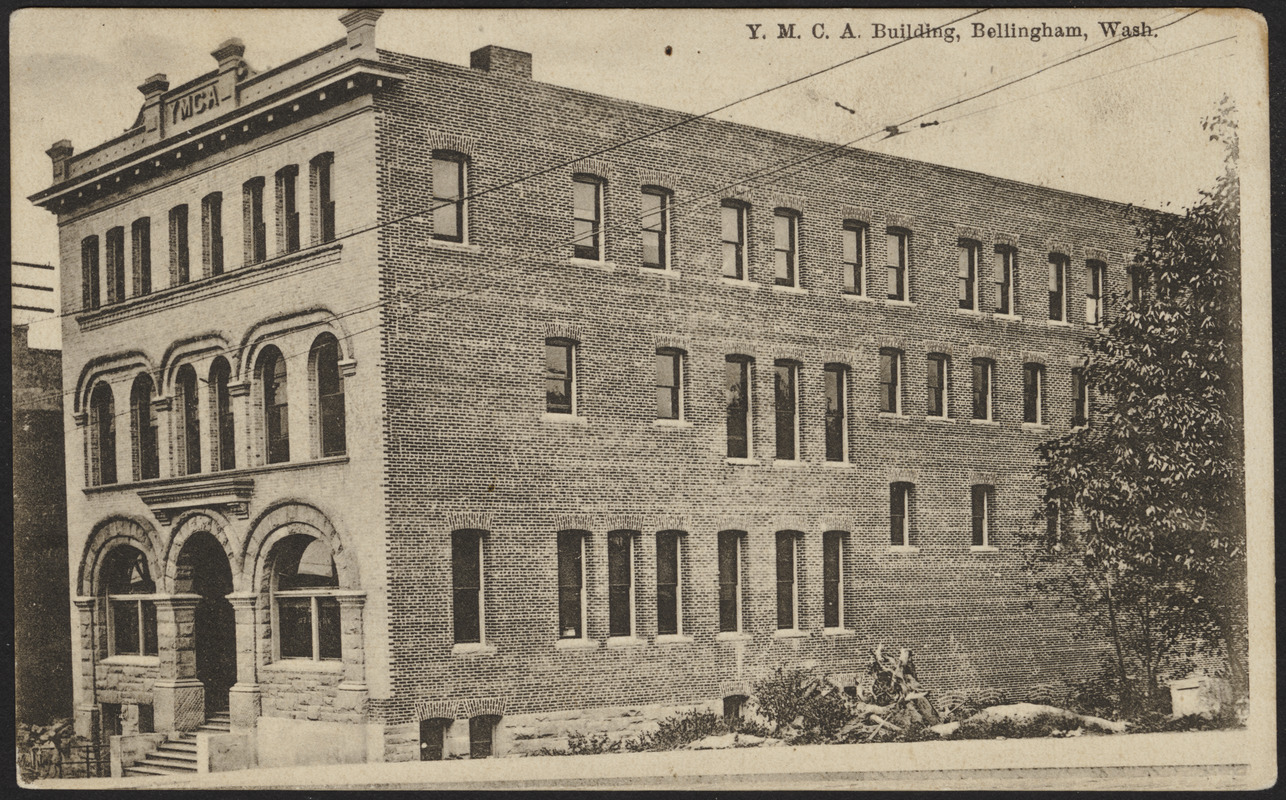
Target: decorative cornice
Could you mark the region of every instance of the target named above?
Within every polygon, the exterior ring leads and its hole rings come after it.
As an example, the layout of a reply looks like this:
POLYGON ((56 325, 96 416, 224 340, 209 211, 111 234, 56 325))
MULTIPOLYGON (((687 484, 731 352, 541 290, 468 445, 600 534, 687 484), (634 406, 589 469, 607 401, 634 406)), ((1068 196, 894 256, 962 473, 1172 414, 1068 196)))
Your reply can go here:
POLYGON ((166 525, 184 509, 205 506, 221 506, 226 508, 230 514, 241 519, 248 519, 248 504, 254 489, 253 478, 218 476, 197 481, 166 485, 137 491, 139 498, 147 504, 158 521, 166 525))

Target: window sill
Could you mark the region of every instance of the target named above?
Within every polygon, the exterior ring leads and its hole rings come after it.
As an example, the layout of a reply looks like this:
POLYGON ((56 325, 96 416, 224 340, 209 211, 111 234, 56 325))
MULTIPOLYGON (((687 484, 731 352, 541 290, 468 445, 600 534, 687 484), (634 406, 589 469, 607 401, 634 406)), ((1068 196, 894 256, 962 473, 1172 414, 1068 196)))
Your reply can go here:
POLYGON ((318 660, 299 658, 301 659, 279 659, 262 667, 264 671, 331 673, 343 673, 343 660, 318 660))
POLYGON ((846 458, 843 460, 834 461, 830 460, 826 460, 821 463, 824 468, 837 468, 841 469, 854 467, 856 465, 846 458))
POLYGON ((1065 321, 1057 320, 1047 320, 1046 322, 1048 326, 1055 327, 1071 328, 1071 323, 1065 321))
POLYGON ((747 279, 737 279, 729 278, 725 276, 721 276, 720 281, 723 285, 735 288, 750 290, 757 288, 757 284, 747 279))
POLYGON ((734 642, 751 641, 752 635, 742 632, 719 632, 715 638, 715 642, 734 642))
POLYGON ((781 460, 775 459, 770 463, 773 468, 784 468, 788 469, 801 467, 804 466, 804 462, 798 459, 792 459, 788 460, 782 459, 781 460))
POLYGON ((782 294, 801 295, 807 295, 809 294, 808 290, 798 286, 782 285, 774 284, 771 288, 773 292, 782 294))
POLYGON ((879 412, 877 418, 880 421, 889 423, 904 424, 909 424, 910 418, 899 413, 885 412, 879 412))
POLYGON ((588 426, 588 418, 574 414, 567 414, 544 412, 539 419, 543 423, 558 424, 580 426, 588 426))
POLYGON ((481 254, 482 250, 479 245, 460 242, 455 242, 430 238, 429 243, 430 247, 457 252, 475 254, 481 254))
POLYGON ((665 419, 664 418, 654 420, 654 426, 664 428, 692 428, 694 424, 690 421, 681 419, 665 419))
POLYGON ((1001 423, 997 421, 992 420, 974 419, 970 419, 970 424, 985 427, 1000 427, 1001 423))
POLYGON ((557 639, 553 647, 558 650, 591 650, 599 648, 597 641, 586 639, 569 639, 557 639))
POLYGON ((197 473, 185 475, 83 487, 82 491, 88 495, 114 491, 134 491, 153 488, 160 489, 206 483, 210 481, 220 481, 244 475, 276 471, 296 470, 312 467, 349 463, 349 455, 342 455, 308 460, 280 462, 234 469, 197 473))
POLYGON ((663 278, 678 279, 682 278, 682 273, 676 270, 666 268, 652 267, 639 265, 638 272, 642 275, 650 275, 663 278))
POLYGON ((566 260, 566 264, 570 266, 588 268, 610 273, 616 271, 616 262, 587 259, 573 257, 566 260))
POLYGON ((657 635, 655 638, 655 644, 660 645, 673 645, 690 644, 694 643, 694 637, 680 634, 670 634, 668 635, 657 635))
POLYGON ((497 646, 483 643, 462 643, 453 645, 452 650, 452 655, 465 657, 474 656, 484 656, 495 655, 497 652, 497 646))
POLYGON ((808 631, 792 628, 788 629, 778 629, 774 631, 774 638, 790 639, 799 638, 807 638, 809 635, 808 631))
POLYGON ((890 545, 887 551, 892 554, 918 554, 920 550, 919 546, 909 545, 890 545))
POLYGON ((894 299, 884 299, 884 305, 892 307, 897 307, 912 308, 917 305, 914 301, 894 299))
POLYGON ((725 463, 730 465, 745 466, 758 466, 762 464, 758 459, 750 458, 740 458, 726 457, 724 460, 725 463))
POLYGON ((872 304, 876 302, 874 299, 868 296, 845 292, 841 292, 840 297, 847 302, 862 303, 868 303, 872 304))
POLYGON ((993 313, 992 318, 1006 322, 1019 322, 1023 320, 1022 315, 1011 314, 993 313))
POLYGON ((158 655, 154 656, 148 655, 112 655, 98 662, 102 666, 159 666, 160 660, 158 655))
POLYGON ((833 636, 837 637, 846 636, 856 636, 856 631, 845 628, 823 628, 823 636, 833 636))
POLYGON ((643 646, 647 644, 646 640, 633 636, 613 636, 606 639, 606 648, 625 648, 643 646))
POLYGON ((954 418, 948 417, 926 416, 924 421, 934 424, 954 424, 958 421, 954 418))
POLYGON ((955 313, 966 316, 970 316, 980 318, 984 316, 984 312, 974 309, 967 309, 956 307, 955 313))
POLYGON ((1045 432, 1049 430, 1049 425, 1042 423, 1036 423, 1024 422, 1021 426, 1024 431, 1027 431, 1037 433, 1045 432))
POLYGON ((999 552, 998 548, 994 546, 988 545, 979 546, 971 545, 970 550, 974 553, 992 553, 999 552))
POLYGON ((1089 427, 1087 422, 1084 424, 1074 424, 1069 427, 1069 432, 1075 432, 1083 430, 1089 427))

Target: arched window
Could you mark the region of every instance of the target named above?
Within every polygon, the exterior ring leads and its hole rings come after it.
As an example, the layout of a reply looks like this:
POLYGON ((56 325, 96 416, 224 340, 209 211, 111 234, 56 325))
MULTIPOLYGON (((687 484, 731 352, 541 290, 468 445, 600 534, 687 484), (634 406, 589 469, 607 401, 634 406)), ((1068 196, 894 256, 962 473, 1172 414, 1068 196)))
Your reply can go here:
POLYGON ((114 401, 111 389, 106 383, 100 383, 92 392, 90 405, 91 462, 90 479, 91 485, 100 485, 113 484, 117 481, 114 412, 114 401))
POLYGON ((219 470, 235 469, 235 431, 229 390, 230 368, 227 360, 221 357, 216 359, 211 367, 209 380, 214 427, 214 442, 216 450, 213 462, 219 470))
POLYGON ((191 365, 184 365, 179 369, 176 382, 178 411, 180 415, 179 441, 183 474, 197 474, 201 472, 201 442, 199 412, 199 401, 195 371, 191 365))
POLYGON ((322 334, 313 343, 312 360, 314 368, 321 453, 322 457, 342 455, 346 452, 345 407, 344 384, 339 369, 339 349, 337 340, 331 334, 322 334))
POLYGON ((120 546, 109 552, 104 560, 100 585, 107 607, 109 654, 114 655, 154 655, 158 654, 156 610, 152 596, 155 592, 155 585, 150 575, 147 560, 143 553, 134 547, 120 546))
POLYGON ((285 359, 277 348, 268 346, 259 358, 258 380, 262 388, 265 446, 266 459, 268 463, 288 462, 290 458, 289 445, 287 379, 285 359))
POLYGON ((135 379, 131 393, 131 408, 132 412, 135 450, 134 455, 135 459, 134 472, 136 480, 145 480, 159 477, 157 420, 152 406, 153 386, 151 378, 145 374, 141 374, 135 379))
POLYGON ((279 659, 337 660, 341 658, 340 607, 334 592, 338 587, 337 574, 331 551, 326 542, 309 536, 297 534, 286 537, 275 549, 273 564, 273 592, 277 654, 279 659))

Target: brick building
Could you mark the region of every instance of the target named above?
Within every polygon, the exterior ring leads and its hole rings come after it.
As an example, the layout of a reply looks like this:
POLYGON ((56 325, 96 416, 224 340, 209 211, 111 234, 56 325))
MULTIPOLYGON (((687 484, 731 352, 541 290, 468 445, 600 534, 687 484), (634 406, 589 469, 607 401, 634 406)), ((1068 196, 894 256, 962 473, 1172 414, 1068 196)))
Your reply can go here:
POLYGON ((1133 235, 1119 204, 996 178, 664 110, 534 82, 531 55, 494 46, 475 50, 467 67, 375 49, 376 10, 343 14, 347 37, 275 69, 255 72, 235 39, 215 49, 216 70, 179 86, 151 76, 136 124, 121 136, 78 155, 65 140, 52 146, 54 185, 32 199, 58 216, 66 282, 64 334, 69 525, 79 730, 117 733, 121 761, 193 730, 209 767, 518 753, 556 744, 568 730, 627 732, 676 707, 735 708, 757 677, 779 665, 813 664, 848 682, 874 643, 911 647, 930 686, 1015 688, 1084 674, 1098 656, 1069 635, 1069 618, 1024 589, 1014 537, 1035 510, 1034 445, 1085 417, 1088 394, 1075 376, 1081 339, 1121 289, 1133 235))

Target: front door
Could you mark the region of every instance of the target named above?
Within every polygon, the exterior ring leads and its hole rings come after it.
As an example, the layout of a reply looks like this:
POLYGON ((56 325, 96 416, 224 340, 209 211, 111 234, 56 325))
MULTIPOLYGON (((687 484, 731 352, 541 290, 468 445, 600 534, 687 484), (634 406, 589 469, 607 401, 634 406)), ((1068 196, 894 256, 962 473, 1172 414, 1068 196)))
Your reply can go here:
POLYGON ((236 631, 234 610, 226 597, 233 589, 231 572, 226 555, 216 539, 208 533, 197 533, 185 544, 179 565, 181 577, 190 577, 191 591, 202 596, 195 611, 194 641, 196 678, 204 684, 206 714, 228 710, 229 689, 236 681, 236 631))

